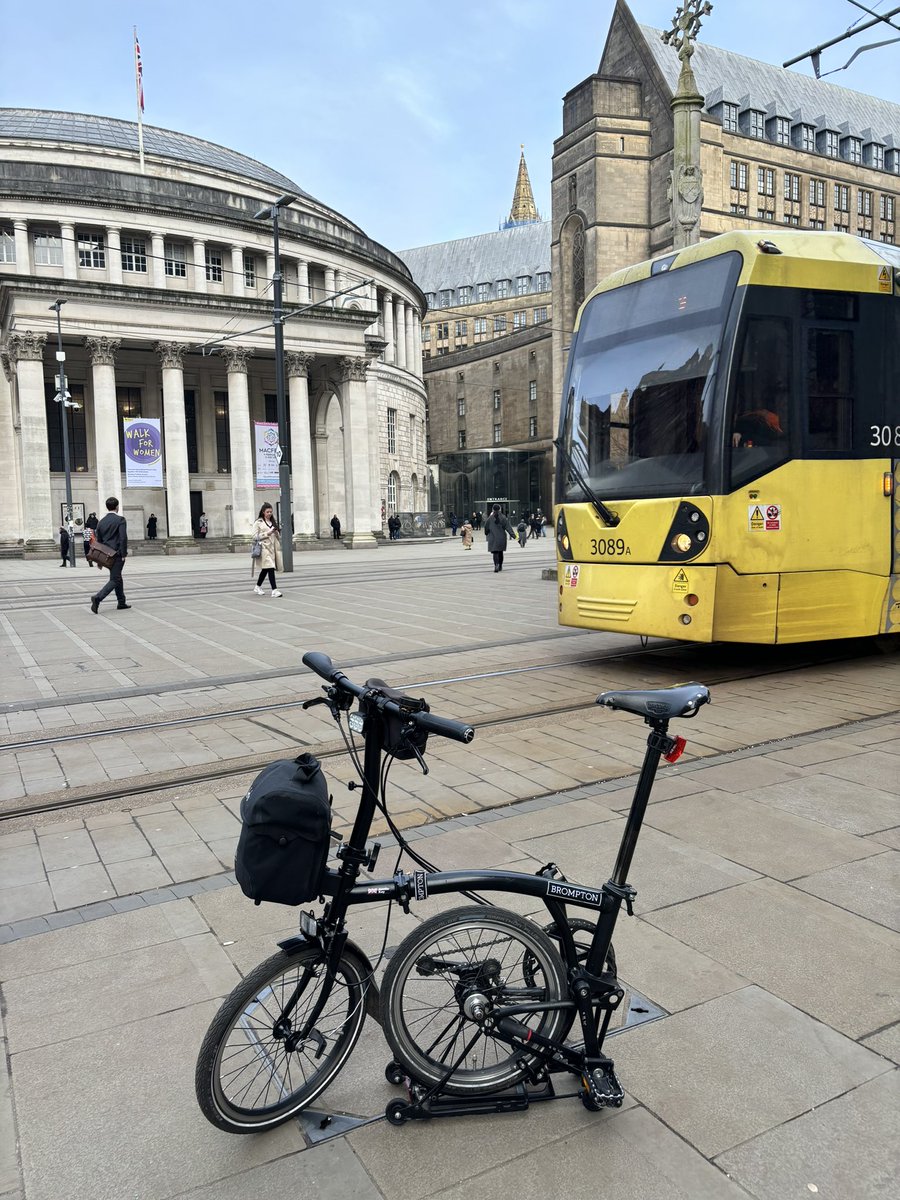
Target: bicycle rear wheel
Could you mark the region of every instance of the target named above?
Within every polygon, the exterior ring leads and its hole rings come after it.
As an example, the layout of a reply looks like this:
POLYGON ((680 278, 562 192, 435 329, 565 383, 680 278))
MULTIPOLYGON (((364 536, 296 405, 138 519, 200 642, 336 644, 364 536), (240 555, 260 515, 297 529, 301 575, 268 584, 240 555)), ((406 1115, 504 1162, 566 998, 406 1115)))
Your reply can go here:
POLYGON ((312 946, 290 956, 282 950, 256 967, 226 998, 207 1031, 198 1056, 195 1077, 197 1100, 206 1118, 219 1129, 234 1133, 251 1133, 280 1124, 300 1112, 326 1088, 347 1061, 361 1033, 366 1014, 366 993, 371 984, 368 961, 348 942, 336 969, 333 987, 315 1026, 303 1041, 295 1040, 322 991, 326 976, 322 951, 312 946), (284 1011, 297 998, 287 1016, 284 1011))
MULTIPOLYGON (((520 1080, 533 1057, 484 1031, 472 1016, 473 1005, 492 1008, 526 1002, 553 1002, 568 998, 564 966, 550 939, 538 926, 505 909, 481 906, 457 909, 432 918, 405 938, 389 963, 381 989, 381 1025, 397 1061, 416 1081, 430 1085, 438 1083, 472 1043, 443 1088, 447 1093, 474 1096, 501 1090, 520 1080)), ((556 1038, 572 1021, 568 1009, 516 1015, 515 1019, 547 1037, 556 1038)))

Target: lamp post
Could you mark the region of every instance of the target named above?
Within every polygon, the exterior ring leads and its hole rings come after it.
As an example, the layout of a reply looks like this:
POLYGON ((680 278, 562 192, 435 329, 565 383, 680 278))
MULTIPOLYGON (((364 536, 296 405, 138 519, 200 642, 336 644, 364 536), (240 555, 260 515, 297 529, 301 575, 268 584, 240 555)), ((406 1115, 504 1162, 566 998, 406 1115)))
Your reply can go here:
POLYGON ((273 226, 274 271, 273 280, 273 320, 275 339, 276 408, 280 454, 279 467, 280 504, 282 530, 287 532, 287 537, 282 536, 283 569, 286 573, 293 572, 293 519, 291 497, 291 476, 285 390, 282 290, 282 281, 279 236, 279 210, 297 200, 295 196, 285 193, 270 206, 266 206, 254 215, 255 220, 272 220, 273 226))
POLYGON ((76 566, 73 519, 73 509, 67 416, 66 409, 70 408, 79 409, 80 405, 70 400, 66 385, 65 364, 65 352, 63 351, 61 329, 61 307, 67 300, 59 298, 49 308, 56 311, 57 325, 57 344, 56 359, 58 366, 56 381, 57 392, 55 396, 56 402, 60 404, 66 495, 67 521, 70 537, 69 554, 72 568, 76 566))

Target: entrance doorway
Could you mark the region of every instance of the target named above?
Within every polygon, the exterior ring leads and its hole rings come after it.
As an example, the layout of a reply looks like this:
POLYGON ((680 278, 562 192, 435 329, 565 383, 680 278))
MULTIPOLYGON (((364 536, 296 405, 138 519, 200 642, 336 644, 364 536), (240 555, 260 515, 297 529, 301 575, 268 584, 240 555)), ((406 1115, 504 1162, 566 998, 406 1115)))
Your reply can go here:
POLYGON ((202 491, 190 491, 190 511, 192 534, 194 538, 199 538, 199 519, 203 511, 202 491))

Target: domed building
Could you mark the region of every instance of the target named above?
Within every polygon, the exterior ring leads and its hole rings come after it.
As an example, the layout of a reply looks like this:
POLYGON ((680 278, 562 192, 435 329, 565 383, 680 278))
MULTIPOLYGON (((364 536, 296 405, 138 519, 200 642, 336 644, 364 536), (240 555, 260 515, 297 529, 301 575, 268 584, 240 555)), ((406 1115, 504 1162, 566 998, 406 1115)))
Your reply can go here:
POLYGON ((136 123, 89 115, 0 108, 0 554, 49 551, 65 510, 62 418, 66 417, 75 522, 118 495, 133 542, 144 538, 150 514, 157 516, 159 545, 171 551, 196 546, 201 512, 207 517, 210 544, 232 544, 246 538, 261 502, 278 498, 256 452, 261 430, 277 421, 272 282, 275 267, 272 222, 254 216, 286 193, 297 198, 280 212, 286 383, 295 545, 331 537, 330 520, 337 513, 348 545, 373 545, 388 512, 425 510, 428 496, 420 323, 425 301, 402 260, 282 174, 242 154, 188 135, 145 126, 142 173, 136 123), (163 475, 154 488, 127 476, 123 422, 136 418, 161 421, 163 475), (69 407, 56 401, 57 299, 63 299, 61 322, 69 407))

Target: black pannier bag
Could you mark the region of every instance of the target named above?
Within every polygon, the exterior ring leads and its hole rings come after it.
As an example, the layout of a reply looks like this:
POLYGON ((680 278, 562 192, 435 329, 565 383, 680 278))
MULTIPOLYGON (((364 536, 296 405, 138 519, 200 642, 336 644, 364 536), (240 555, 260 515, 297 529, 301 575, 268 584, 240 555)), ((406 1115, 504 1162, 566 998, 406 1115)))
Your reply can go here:
POLYGON ((236 878, 243 892, 258 904, 263 901, 297 906, 320 895, 330 843, 331 809, 326 780, 319 762, 312 754, 305 753, 293 760, 281 760, 268 766, 257 776, 241 803, 242 826, 235 858, 236 878))

